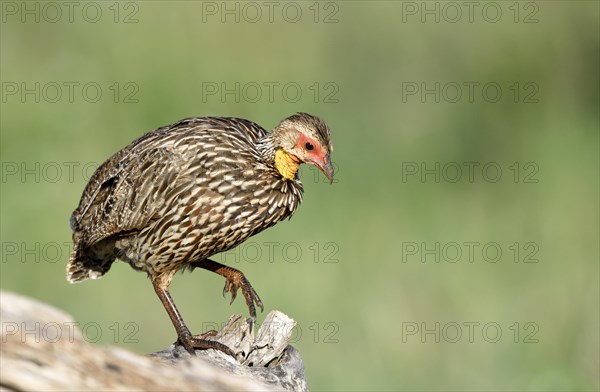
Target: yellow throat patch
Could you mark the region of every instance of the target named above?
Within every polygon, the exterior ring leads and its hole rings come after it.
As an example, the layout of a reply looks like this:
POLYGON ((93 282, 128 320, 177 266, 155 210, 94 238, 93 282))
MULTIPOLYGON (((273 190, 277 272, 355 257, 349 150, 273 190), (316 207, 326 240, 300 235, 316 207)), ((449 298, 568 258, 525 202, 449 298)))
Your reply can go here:
POLYGON ((281 149, 278 149, 275 154, 275 166, 279 173, 285 178, 289 180, 294 180, 296 174, 298 170, 300 164, 296 158, 290 154, 281 149))

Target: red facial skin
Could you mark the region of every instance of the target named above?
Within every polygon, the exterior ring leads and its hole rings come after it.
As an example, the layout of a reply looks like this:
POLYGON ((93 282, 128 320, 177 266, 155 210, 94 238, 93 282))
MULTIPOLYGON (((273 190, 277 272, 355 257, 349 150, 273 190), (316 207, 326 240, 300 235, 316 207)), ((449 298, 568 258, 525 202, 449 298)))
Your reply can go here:
POLYGON ((319 142, 301 133, 300 134, 295 149, 302 152, 303 157, 297 157, 304 162, 312 164, 318 167, 329 180, 331 183, 333 180, 333 168, 326 149, 322 148, 319 142), (306 143, 310 143, 313 147, 312 151, 306 148, 306 143))

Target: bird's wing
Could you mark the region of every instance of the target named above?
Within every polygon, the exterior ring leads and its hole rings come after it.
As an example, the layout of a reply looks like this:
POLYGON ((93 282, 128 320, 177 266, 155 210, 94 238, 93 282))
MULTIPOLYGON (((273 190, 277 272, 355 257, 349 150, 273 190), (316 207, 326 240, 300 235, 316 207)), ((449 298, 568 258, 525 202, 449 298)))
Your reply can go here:
POLYGON ((71 217, 71 227, 84 248, 114 235, 136 233, 168 212, 168 203, 173 203, 179 195, 187 194, 192 187, 209 186, 211 177, 227 173, 236 162, 248 161, 256 152, 252 147, 256 139, 267 133, 261 127, 249 121, 229 118, 192 118, 152 131, 139 138, 104 162, 93 175, 84 191, 80 204, 71 217))

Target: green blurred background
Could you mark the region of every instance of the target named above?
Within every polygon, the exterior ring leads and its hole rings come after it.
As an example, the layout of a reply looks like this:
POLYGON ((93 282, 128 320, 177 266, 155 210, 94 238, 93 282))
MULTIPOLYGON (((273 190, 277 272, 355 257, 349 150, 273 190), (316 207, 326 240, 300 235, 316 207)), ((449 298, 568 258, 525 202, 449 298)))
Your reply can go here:
MULTIPOLYGON (((1 33, 1 136, 2 184, 1 196, 2 288, 35 297, 68 311, 83 325, 101 326, 98 344, 117 344, 142 354, 161 349, 175 340, 174 329, 146 277, 120 262, 101 280, 70 286, 63 276, 71 241, 68 220, 94 167, 142 133, 189 116, 216 115, 246 117, 269 129, 296 110, 319 114, 332 128, 337 181, 331 186, 311 167, 302 170, 306 199, 294 218, 251 239, 246 247, 216 258, 244 271, 269 310, 280 309, 298 321, 296 347, 301 350, 311 390, 599 390, 599 3, 586 1, 474 2, 472 15, 466 3, 377 1, 268 3, 168 1, 111 2, 76 3, 72 16, 60 1, 60 13, 46 3, 28 2, 35 16, 28 15, 22 2, 3 2, 1 33), (494 248, 482 255, 483 244, 497 243, 503 255, 494 263, 494 248), (420 169, 433 169, 439 164, 440 181, 420 169), (478 243, 471 262, 466 254, 470 242, 478 243), (464 162, 477 163, 471 181, 464 162), (455 242, 464 254, 454 262, 455 242), (492 182, 496 167, 501 167, 502 177, 492 182), (474 83, 472 100, 466 83, 474 83), (456 182, 456 166, 464 169, 456 182), (435 91, 421 97, 423 88, 435 91)), ((199 332, 226 320, 234 312, 248 312, 241 298, 231 306, 221 297, 222 279, 203 270, 176 276, 171 292, 191 330, 199 332)))

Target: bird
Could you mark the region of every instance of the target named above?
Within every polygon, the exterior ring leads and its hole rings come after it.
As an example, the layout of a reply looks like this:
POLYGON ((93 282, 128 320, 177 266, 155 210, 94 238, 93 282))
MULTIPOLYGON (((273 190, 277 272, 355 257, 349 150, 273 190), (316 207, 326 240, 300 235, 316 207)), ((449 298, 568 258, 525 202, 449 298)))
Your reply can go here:
POLYGON ((198 268, 209 270, 225 278, 223 296, 230 292, 232 304, 241 288, 253 324, 256 320, 256 306, 264 312, 264 306, 255 290, 241 271, 211 260, 212 255, 232 249, 254 235, 293 215, 302 201, 303 187, 298 174, 299 166, 304 163, 316 166, 332 184, 334 174, 331 156, 333 149, 330 129, 321 118, 307 113, 299 112, 284 119, 269 132, 254 122, 237 117, 190 117, 146 133, 113 155, 97 168, 85 187, 78 206, 70 217, 73 245, 66 268, 67 282, 75 283, 90 279, 98 279, 107 273, 114 261, 118 259, 130 264, 133 269, 146 273, 177 332, 177 343, 193 355, 196 349, 215 349, 235 357, 234 352, 224 344, 207 339, 207 334, 192 336, 169 292, 169 287, 176 272, 198 268))

